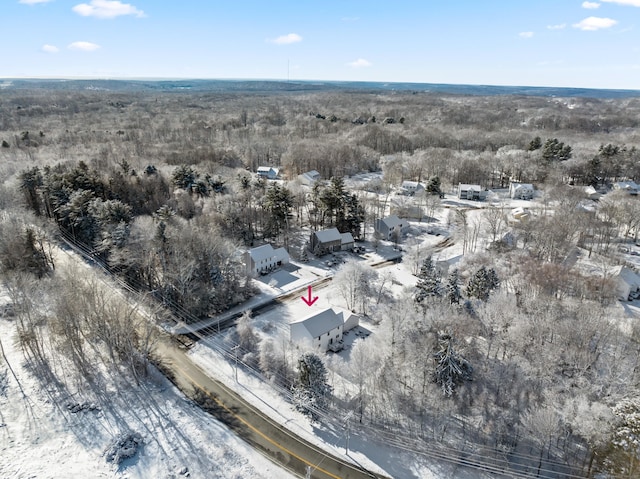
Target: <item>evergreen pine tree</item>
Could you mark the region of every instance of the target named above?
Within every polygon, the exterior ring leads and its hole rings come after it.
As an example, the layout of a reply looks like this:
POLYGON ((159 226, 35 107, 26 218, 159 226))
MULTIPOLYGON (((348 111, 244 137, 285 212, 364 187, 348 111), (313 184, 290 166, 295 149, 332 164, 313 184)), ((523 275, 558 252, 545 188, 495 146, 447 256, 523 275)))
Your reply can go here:
POLYGON ((473 369, 468 361, 454 350, 453 345, 453 337, 448 334, 441 334, 438 339, 438 351, 433 355, 436 363, 434 374, 434 379, 436 383, 440 385, 444 394, 449 397, 455 392, 455 388, 465 380, 469 381, 472 380, 473 369))
POLYGON ((293 390, 293 398, 297 409, 302 412, 309 415, 313 418, 317 418, 317 409, 325 407, 328 398, 331 393, 331 388, 328 383, 326 367, 319 356, 313 353, 304 353, 298 361, 298 377, 293 390))
POLYGON ((466 293, 469 298, 474 298, 486 301, 492 291, 498 288, 499 284, 499 280, 495 271, 493 268, 487 269, 485 266, 481 266, 469 279, 466 290, 466 293))
POLYGON ((454 269, 449 275, 446 286, 446 294, 450 304, 459 304, 461 297, 461 293, 459 285, 459 274, 458 269, 454 269))
POLYGON ((437 297, 442 295, 442 291, 441 278, 439 273, 436 269, 431 256, 428 256, 423 262, 418 277, 419 279, 416 285, 417 290, 414 298, 417 303, 421 303, 429 297, 437 297))

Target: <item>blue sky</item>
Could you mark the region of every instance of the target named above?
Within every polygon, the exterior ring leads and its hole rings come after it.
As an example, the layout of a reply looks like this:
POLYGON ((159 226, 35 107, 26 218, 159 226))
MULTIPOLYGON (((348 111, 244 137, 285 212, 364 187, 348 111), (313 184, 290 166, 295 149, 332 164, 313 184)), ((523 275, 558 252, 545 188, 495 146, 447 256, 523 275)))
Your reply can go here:
POLYGON ((562 0, 406 0, 402 1, 354 0, 226 0, 2 0, 0 39, 0 77, 195 78, 289 79, 551 86, 640 89, 640 0, 604 0, 584 1, 562 0))

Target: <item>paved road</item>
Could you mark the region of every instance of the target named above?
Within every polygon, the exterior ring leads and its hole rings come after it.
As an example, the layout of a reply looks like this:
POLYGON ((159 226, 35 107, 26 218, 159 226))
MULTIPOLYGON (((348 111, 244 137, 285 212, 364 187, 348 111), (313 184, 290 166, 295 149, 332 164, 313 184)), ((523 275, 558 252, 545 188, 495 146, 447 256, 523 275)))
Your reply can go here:
POLYGON ((237 394, 221 383, 208 376, 201 368, 196 365, 186 353, 172 342, 167 336, 158 343, 156 354, 161 358, 174 374, 174 382, 187 396, 192 397, 198 392, 208 400, 207 408, 216 416, 230 426, 239 436, 287 469, 305 478, 309 466, 311 470, 310 479, 366 479, 387 477, 370 473, 329 454, 289 431, 246 402, 237 394))

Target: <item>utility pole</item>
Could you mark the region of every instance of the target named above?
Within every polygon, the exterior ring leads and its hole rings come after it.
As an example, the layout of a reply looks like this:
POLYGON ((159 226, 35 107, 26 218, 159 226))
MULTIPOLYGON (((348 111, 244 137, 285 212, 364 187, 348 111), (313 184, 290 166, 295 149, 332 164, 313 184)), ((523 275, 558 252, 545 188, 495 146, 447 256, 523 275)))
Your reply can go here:
POLYGON ((232 348, 234 352, 235 360, 235 381, 237 384, 238 380, 238 351, 239 345, 237 345, 232 348))
POLYGON ((348 455, 349 446, 350 426, 350 420, 353 415, 353 411, 351 411, 345 416, 344 421, 346 424, 346 439, 345 450, 345 454, 348 455))

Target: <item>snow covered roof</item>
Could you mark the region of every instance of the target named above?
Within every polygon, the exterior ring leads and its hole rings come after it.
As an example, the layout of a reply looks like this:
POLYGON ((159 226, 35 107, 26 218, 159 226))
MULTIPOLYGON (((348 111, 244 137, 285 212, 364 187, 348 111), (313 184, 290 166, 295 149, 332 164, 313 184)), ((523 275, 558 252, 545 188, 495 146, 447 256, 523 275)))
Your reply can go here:
POLYGON ((284 261, 288 260, 289 256, 289 255, 285 248, 281 247, 274 250, 273 253, 276 258, 277 261, 284 261))
POLYGON ((303 179, 310 182, 314 182, 319 180, 321 176, 319 172, 315 170, 311 170, 300 175, 303 179))
POLYGON ((256 262, 257 262, 277 256, 279 260, 285 259, 289 256, 287 251, 283 248, 274 249, 271 244, 267 244, 251 249, 248 252, 251 258, 256 262))
POLYGON ((404 180, 406 181, 403 181, 401 186, 402 188, 411 189, 416 189, 420 188, 424 189, 424 185, 422 183, 414 181, 404 180))
POLYGON ((465 184, 459 183, 459 190, 462 191, 482 191, 482 187, 479 185, 465 184))
POLYGON ((344 317, 342 311, 336 311, 332 308, 328 308, 324 310, 299 321, 292 322, 291 325, 296 324, 302 324, 313 338, 319 337, 344 324, 344 317))
POLYGON ((269 172, 271 169, 271 167, 265 166, 260 166, 259 168, 258 166, 257 172, 269 172))
POLYGON ((631 287, 631 289, 640 289, 640 276, 629 268, 622 266, 617 266, 614 270, 614 274, 617 278, 625 283, 631 287))
POLYGON ((382 221, 390 230, 390 228, 398 226, 404 223, 397 215, 391 215, 381 219, 381 223, 382 221))
POLYGON ((514 182, 513 188, 516 190, 522 189, 526 190, 530 190, 533 191, 534 189, 533 185, 532 184, 520 183, 515 184, 514 182))
POLYGON ((323 243, 327 243, 335 241, 342 241, 342 237, 340 233, 337 228, 332 228, 326 230, 316 231, 315 234, 319 242, 323 243))
POLYGON ((346 232, 341 234, 341 244, 343 244, 354 243, 354 239, 351 233, 350 232, 346 232))

